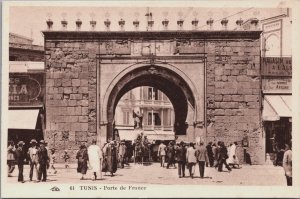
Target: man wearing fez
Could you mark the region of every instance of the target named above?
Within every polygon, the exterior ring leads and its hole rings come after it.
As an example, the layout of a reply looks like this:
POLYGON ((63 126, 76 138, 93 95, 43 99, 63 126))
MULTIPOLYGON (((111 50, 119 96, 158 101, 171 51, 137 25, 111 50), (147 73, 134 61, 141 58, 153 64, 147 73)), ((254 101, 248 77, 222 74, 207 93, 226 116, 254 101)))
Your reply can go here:
POLYGON ((39 167, 38 178, 38 183, 41 179, 44 183, 47 179, 47 168, 49 165, 49 159, 48 152, 45 146, 46 144, 44 140, 41 140, 40 143, 40 147, 37 152, 38 156, 39 167))
POLYGON ((33 138, 30 142, 31 146, 28 150, 29 162, 30 167, 30 171, 29 175, 30 181, 32 181, 33 173, 34 167, 36 171, 36 178, 38 178, 38 161, 37 152, 38 150, 37 145, 37 141, 34 139, 33 138))
POLYGON ((26 157, 23 149, 23 145, 26 144, 22 141, 19 141, 18 143, 18 147, 16 151, 16 160, 18 167, 19 171, 18 178, 18 182, 22 182, 23 183, 25 182, 23 176, 24 160, 26 157))

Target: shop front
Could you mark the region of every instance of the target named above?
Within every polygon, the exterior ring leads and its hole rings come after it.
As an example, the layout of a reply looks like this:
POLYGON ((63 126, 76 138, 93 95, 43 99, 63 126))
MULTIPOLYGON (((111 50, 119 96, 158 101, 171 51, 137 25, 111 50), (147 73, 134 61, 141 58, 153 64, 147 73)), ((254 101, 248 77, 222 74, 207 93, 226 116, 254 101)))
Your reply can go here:
POLYGON ((262 73, 263 77, 262 81, 263 99, 263 109, 262 116, 265 135, 266 141, 266 158, 267 162, 272 161, 274 165, 282 166, 282 160, 285 147, 285 144, 291 144, 292 136, 292 80, 291 73, 292 69, 291 64, 291 58, 284 58, 280 57, 276 58, 272 57, 273 58, 263 58, 262 65, 262 73))
POLYGON ((38 141, 44 138, 44 120, 45 122, 44 113, 44 73, 25 72, 19 73, 15 72, 9 74, 9 99, 8 122, 8 141, 13 141, 16 143, 21 140, 25 142, 25 150, 29 147, 30 140, 35 139, 38 141))

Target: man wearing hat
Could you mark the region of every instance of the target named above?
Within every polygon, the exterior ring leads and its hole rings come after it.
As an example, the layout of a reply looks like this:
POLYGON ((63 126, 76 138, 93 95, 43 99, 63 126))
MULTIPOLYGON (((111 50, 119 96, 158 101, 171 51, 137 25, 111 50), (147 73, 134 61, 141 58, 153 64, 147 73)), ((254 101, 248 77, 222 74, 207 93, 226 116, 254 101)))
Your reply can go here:
POLYGON ((39 169, 38 176, 38 183, 41 180, 45 182, 47 179, 47 165, 49 165, 49 159, 48 152, 45 146, 46 144, 47 143, 43 140, 40 141, 40 146, 37 152, 38 156, 39 169))
POLYGON ((22 182, 23 183, 25 182, 23 176, 24 160, 26 158, 25 155, 23 148, 23 145, 26 144, 22 141, 19 141, 18 143, 18 147, 16 151, 16 160, 18 167, 19 171, 18 178, 18 182, 22 182))
POLYGON ((29 162, 30 167, 30 171, 29 175, 30 181, 32 181, 33 173, 34 167, 36 171, 36 178, 38 178, 38 161, 37 152, 38 150, 37 145, 37 141, 34 139, 33 138, 30 142, 31 146, 28 150, 29 162))
POLYGON ((182 140, 177 148, 176 146, 175 153, 175 157, 178 163, 178 172, 179 178, 184 177, 185 177, 185 173, 186 157, 186 149, 184 145, 185 145, 185 144, 182 140))

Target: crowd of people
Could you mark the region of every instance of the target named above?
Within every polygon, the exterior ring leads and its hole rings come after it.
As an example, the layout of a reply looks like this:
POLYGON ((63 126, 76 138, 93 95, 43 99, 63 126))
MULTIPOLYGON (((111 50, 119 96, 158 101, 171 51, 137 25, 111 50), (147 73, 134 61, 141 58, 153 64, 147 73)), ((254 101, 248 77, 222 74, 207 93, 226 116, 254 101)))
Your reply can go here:
POLYGON ((234 168, 239 167, 239 163, 238 159, 236 155, 236 149, 237 143, 235 142, 227 148, 223 142, 219 141, 217 145, 210 142, 205 147, 203 141, 198 144, 194 143, 186 143, 182 141, 176 144, 172 140, 167 146, 162 141, 158 148, 158 154, 160 161, 161 167, 165 167, 165 163, 167 162, 166 168, 169 169, 170 165, 176 168, 176 162, 178 165, 178 174, 179 178, 185 177, 185 169, 187 168, 189 172, 190 177, 194 178, 195 168, 198 163, 199 168, 200 178, 204 177, 205 166, 215 167, 220 173, 223 169, 223 164, 227 168, 229 172, 232 170, 231 167, 234 168))
MULTIPOLYGON (((92 172, 91 180, 103 179, 102 172, 111 174, 109 175, 113 177, 118 168, 124 168, 124 165, 128 165, 132 161, 132 157, 136 158, 138 143, 142 145, 151 148, 152 154, 149 153, 149 158, 151 155, 152 161, 156 160, 160 161, 160 166, 169 169, 170 167, 177 168, 176 163, 178 167, 178 174, 179 178, 185 177, 185 171, 188 170, 190 178, 194 178, 196 164, 199 168, 200 178, 204 178, 205 167, 213 167, 222 173, 224 165, 229 172, 234 168, 239 168, 239 161, 236 152, 238 143, 235 142, 226 147, 222 140, 216 143, 209 142, 206 147, 203 142, 197 143, 186 143, 182 141, 178 143, 171 141, 167 143, 163 142, 156 142, 150 147, 150 143, 145 136, 139 136, 134 143, 122 141, 109 140, 100 148, 97 144, 96 140, 92 140, 91 146, 86 146, 86 144, 82 143, 76 155, 77 163, 77 171, 81 176, 81 180, 87 179, 86 176, 88 170, 92 172)), ((30 142, 30 147, 26 154, 23 148, 25 142, 19 141, 16 148, 13 142, 9 142, 7 154, 8 176, 10 177, 17 164, 19 170, 18 181, 24 183, 23 169, 25 159, 28 159, 30 168, 29 173, 29 180, 32 181, 34 173, 36 174, 36 182, 47 181, 47 173, 51 173, 56 174, 57 172, 55 165, 56 161, 56 156, 55 149, 48 149, 47 144, 44 140, 37 142, 34 138, 30 142)), ((283 161, 283 166, 288 186, 292 185, 292 154, 290 145, 286 145, 283 161)), ((66 150, 62 156, 65 164, 65 168, 69 168, 69 161, 70 157, 66 150)))
POLYGON ((40 140, 39 145, 35 139, 32 139, 30 142, 31 146, 26 154, 24 147, 24 141, 19 141, 16 148, 13 141, 9 142, 7 155, 8 173, 9 178, 14 170, 16 164, 19 170, 18 177, 18 182, 25 183, 24 179, 23 172, 25 160, 29 158, 29 167, 30 165, 29 178, 32 182, 34 170, 36 174, 37 182, 43 181, 44 183, 47 179, 47 170, 50 166, 50 162, 53 165, 50 167, 56 171, 54 166, 55 156, 53 156, 54 152, 48 153, 48 149, 46 147, 46 143, 44 140, 40 140))

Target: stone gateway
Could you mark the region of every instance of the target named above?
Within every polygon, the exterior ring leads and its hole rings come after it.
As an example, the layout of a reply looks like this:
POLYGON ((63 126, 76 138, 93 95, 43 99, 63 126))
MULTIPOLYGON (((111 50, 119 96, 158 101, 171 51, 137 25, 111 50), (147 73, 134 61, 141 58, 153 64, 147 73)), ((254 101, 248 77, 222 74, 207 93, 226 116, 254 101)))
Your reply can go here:
MULTIPOLYGON (((73 157, 82 142, 90 142, 96 138, 100 144, 110 138, 114 138, 114 116, 115 108, 120 98, 128 91, 139 86, 152 86, 164 92, 168 97, 173 105, 175 114, 174 131, 180 140, 193 141, 200 137, 206 142, 223 140, 226 144, 236 141, 242 145, 242 141, 247 138, 248 145, 243 148, 250 154, 253 164, 262 164, 265 160, 264 137, 262 133, 261 118, 260 36, 261 31, 125 31, 111 32, 92 31, 44 31, 45 43, 46 91, 45 103, 46 111, 46 125, 45 138, 50 145, 62 150, 66 148, 71 151, 69 156, 73 157)), ((239 159, 244 159, 242 150, 239 159)))

